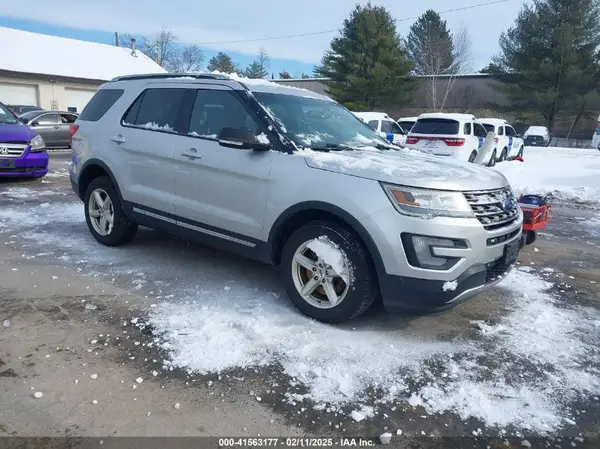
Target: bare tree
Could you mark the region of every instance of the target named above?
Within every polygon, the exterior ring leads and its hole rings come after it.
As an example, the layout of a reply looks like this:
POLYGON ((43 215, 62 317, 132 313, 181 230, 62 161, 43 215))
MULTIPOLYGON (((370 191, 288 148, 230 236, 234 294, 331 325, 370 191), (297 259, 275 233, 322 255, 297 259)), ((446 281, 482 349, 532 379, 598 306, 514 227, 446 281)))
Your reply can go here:
POLYGON ((472 61, 471 40, 466 27, 462 26, 457 32, 453 34, 453 62, 446 70, 444 74, 446 77, 446 83, 439 110, 443 110, 444 106, 455 83, 457 76, 468 74, 472 69, 472 61))
POLYGON ((200 47, 194 44, 190 44, 185 47, 179 52, 177 53, 176 58, 172 61, 170 69, 175 72, 197 72, 201 70, 204 59, 204 55, 200 47))
POLYGON ((120 46, 127 47, 131 46, 132 39, 136 40, 136 49, 140 51, 152 59, 158 64, 168 70, 172 70, 175 63, 178 57, 178 52, 175 45, 176 41, 176 35, 165 26, 154 39, 148 39, 143 36, 136 36, 129 34, 122 35, 119 39, 120 46))
POLYGON ((258 60, 257 60, 261 67, 262 68, 267 72, 270 68, 270 59, 266 51, 262 46, 259 51, 258 60))

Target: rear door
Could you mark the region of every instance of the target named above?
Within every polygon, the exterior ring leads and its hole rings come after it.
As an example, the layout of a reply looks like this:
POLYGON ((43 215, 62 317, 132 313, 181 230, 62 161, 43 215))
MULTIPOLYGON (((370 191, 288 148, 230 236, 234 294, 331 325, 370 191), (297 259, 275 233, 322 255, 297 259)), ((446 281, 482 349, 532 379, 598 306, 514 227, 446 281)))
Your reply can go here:
POLYGON ((58 113, 45 113, 36 118, 29 126, 42 136, 47 147, 56 147, 60 145, 60 121, 58 113))
POLYGON ((111 144, 121 151, 126 161, 127 180, 122 185, 127 193, 127 200, 133 203, 136 213, 140 213, 158 218, 166 213, 172 216, 175 212, 175 179, 177 175, 174 162, 174 152, 182 152, 186 147, 186 137, 181 135, 186 132, 180 119, 187 109, 185 105, 186 89, 167 85, 148 85, 127 110, 116 130, 110 133, 111 144))
POLYGON ((182 225, 211 236, 243 244, 244 237, 261 238, 269 185, 272 151, 251 151, 221 146, 216 139, 223 127, 250 129, 258 135, 268 132, 255 115, 240 98, 239 94, 228 86, 211 84, 200 87, 196 84, 193 93, 193 104, 188 115, 187 137, 181 137, 185 142, 174 154, 177 175, 176 182, 176 213, 182 225))
POLYGON ((520 148, 519 143, 516 139, 517 139, 515 130, 511 126, 505 125, 505 131, 507 139, 507 143, 508 153, 506 153, 510 156, 516 156, 520 148))

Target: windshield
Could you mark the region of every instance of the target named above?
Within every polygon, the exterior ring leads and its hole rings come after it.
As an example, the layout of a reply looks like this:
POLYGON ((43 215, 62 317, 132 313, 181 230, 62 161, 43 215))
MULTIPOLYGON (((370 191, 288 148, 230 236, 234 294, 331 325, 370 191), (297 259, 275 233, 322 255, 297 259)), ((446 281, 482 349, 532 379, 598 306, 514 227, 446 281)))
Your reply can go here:
POLYGON ((18 120, 12 112, 6 107, 2 104, 0 102, 0 124, 14 124, 18 123, 18 120))
POLYGON ((457 135, 459 130, 459 122, 451 119, 431 118, 418 119, 418 120, 411 129, 411 133, 422 134, 457 135))
POLYGON ((372 128, 336 102, 312 98, 274 93, 254 92, 254 96, 265 109, 271 114, 278 124, 281 132, 299 147, 316 148, 327 148, 332 150, 349 148, 334 148, 338 146, 346 146, 361 147, 383 145, 390 146, 388 142, 375 133, 372 128))
POLYGON ((410 132, 415 123, 414 121, 397 121, 398 125, 402 127, 406 132, 410 132))

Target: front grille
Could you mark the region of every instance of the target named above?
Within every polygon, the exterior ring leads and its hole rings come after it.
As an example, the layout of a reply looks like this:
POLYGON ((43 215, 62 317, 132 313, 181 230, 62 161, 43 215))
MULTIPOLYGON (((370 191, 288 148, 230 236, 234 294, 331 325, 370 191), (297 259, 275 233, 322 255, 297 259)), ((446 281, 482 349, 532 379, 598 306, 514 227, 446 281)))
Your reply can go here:
POLYGON ((498 280, 508 273, 510 266, 502 264, 498 262, 491 262, 486 268, 486 284, 493 282, 498 280))
POLYGON ((0 158, 5 158, 9 157, 12 158, 16 158, 21 157, 27 148, 27 144, 25 143, 0 142, 0 158))
POLYGON ((39 167, 35 166, 37 167, 22 167, 10 168, 0 167, 0 173, 32 173, 32 172, 45 169, 45 167, 39 167))
POLYGON ((518 219, 519 215, 519 207, 510 188, 506 188, 484 191, 479 191, 463 192, 476 217, 487 231, 492 231, 510 225, 518 219))
POLYGON ((491 238, 488 238, 486 242, 487 246, 491 246, 499 244, 507 241, 516 236, 520 231, 520 229, 516 229, 506 234, 491 238))

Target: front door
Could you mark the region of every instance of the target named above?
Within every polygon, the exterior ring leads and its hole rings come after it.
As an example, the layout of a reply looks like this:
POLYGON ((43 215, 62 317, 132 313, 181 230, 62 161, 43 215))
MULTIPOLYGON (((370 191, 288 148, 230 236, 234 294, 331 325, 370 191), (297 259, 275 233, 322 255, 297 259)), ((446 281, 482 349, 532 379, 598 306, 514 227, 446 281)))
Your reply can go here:
POLYGON ((176 180, 176 213, 184 222, 193 225, 194 229, 220 237, 236 235, 243 241, 243 236, 258 239, 261 235, 268 193, 272 151, 258 151, 230 148, 219 145, 217 138, 222 128, 226 127, 250 129, 257 134, 267 131, 234 90, 227 86, 207 85, 195 90, 195 96, 189 119, 189 128, 184 150, 175 152, 175 164, 178 172, 176 180))

